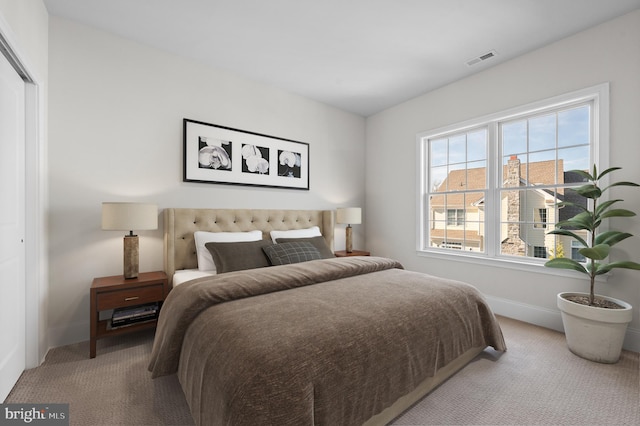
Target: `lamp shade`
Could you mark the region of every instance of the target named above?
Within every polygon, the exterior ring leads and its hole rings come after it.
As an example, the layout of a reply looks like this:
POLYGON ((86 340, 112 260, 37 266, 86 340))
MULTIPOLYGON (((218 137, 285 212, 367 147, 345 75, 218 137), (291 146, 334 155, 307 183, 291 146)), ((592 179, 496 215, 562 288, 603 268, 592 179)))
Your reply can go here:
POLYGON ((362 219, 361 218, 361 208, 354 207, 352 208, 337 208, 336 222, 339 224, 361 224, 362 219))
POLYGON ((123 230, 127 231, 140 230, 155 230, 158 226, 158 209, 156 204, 120 202, 104 202, 102 205, 102 230, 123 230))

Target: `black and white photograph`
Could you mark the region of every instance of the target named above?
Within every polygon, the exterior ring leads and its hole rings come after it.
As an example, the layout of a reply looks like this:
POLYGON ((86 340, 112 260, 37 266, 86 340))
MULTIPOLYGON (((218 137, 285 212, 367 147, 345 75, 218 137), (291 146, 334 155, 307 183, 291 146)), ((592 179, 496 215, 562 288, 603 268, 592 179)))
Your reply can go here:
POLYGON ((184 119, 183 162, 183 181, 188 182, 257 186, 280 188, 309 190, 309 144, 307 143, 219 125, 192 120, 184 119))
POLYGON ((245 173, 268 174, 269 170, 269 148, 248 144, 242 146, 242 172, 245 173))
POLYGON ((199 139, 199 146, 198 163, 200 168, 209 168, 219 170, 232 170, 232 164, 231 160, 232 150, 231 152, 232 142, 208 137, 201 136, 199 139))
POLYGON ((289 151, 278 151, 278 157, 279 161, 278 174, 280 176, 292 178, 300 178, 301 162, 301 157, 300 153, 289 151))

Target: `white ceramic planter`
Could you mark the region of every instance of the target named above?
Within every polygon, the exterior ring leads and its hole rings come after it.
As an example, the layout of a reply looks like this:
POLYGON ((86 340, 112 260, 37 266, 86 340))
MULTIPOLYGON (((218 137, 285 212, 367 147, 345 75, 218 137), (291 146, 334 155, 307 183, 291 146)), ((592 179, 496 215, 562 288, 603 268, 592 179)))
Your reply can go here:
POLYGON ((557 294, 557 305, 561 312, 568 347, 573 353, 583 358, 602 363, 616 363, 619 359, 628 323, 632 321, 632 306, 624 301, 605 296, 597 295, 625 307, 621 309, 608 309, 583 305, 566 300, 563 296, 580 295, 589 295, 584 293, 575 293, 565 292, 557 294))

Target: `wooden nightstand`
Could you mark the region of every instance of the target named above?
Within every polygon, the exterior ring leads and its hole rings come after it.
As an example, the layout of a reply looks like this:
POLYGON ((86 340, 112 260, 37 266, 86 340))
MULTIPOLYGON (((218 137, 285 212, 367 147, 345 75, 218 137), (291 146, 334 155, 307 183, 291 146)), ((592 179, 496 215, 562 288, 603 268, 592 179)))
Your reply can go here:
POLYGON ((133 306, 156 302, 163 303, 170 290, 166 274, 161 271, 154 272, 140 273, 137 278, 125 279, 123 275, 95 278, 92 283, 90 290, 90 358, 94 358, 96 354, 96 340, 106 337, 128 333, 144 329, 156 328, 157 320, 127 326, 119 328, 110 329, 110 320, 100 320, 99 316, 101 311, 133 306))
POLYGON ((354 250, 348 254, 345 249, 340 251, 337 251, 334 253, 336 257, 360 256, 370 256, 370 252, 366 251, 358 250, 354 250))

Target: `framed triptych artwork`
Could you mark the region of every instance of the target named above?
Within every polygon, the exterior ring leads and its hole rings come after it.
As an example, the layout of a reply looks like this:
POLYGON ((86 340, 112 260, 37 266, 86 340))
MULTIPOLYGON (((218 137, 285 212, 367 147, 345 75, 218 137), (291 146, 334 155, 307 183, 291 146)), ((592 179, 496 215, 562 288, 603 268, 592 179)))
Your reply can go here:
POLYGON ((183 181, 190 182, 243 185, 309 190, 309 144, 282 138, 192 120, 184 119, 184 169, 183 181))

